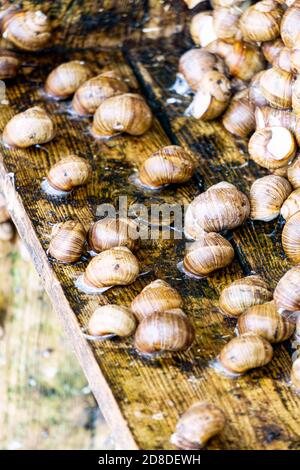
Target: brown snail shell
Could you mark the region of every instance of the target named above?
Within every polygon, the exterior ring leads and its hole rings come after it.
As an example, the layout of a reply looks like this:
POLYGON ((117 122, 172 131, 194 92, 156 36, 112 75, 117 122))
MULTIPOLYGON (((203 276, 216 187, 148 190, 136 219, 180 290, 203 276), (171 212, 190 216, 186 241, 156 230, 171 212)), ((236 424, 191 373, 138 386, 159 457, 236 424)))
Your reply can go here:
POLYGON ((75 60, 61 64, 51 71, 46 80, 45 87, 46 93, 54 98, 59 99, 65 99, 72 95, 82 84, 92 77, 92 72, 89 66, 83 61, 75 60))
POLYGON ((260 79, 260 88, 263 95, 266 99, 274 108, 284 109, 292 107, 292 94, 293 82, 294 78, 292 73, 288 72, 277 67, 272 67, 272 68, 265 70, 260 79))
POLYGON ((292 95, 292 107, 295 114, 298 115, 300 114, 300 82, 299 75, 294 82, 293 84, 292 95))
POLYGON ((268 102, 263 95, 260 88, 260 80, 264 71, 260 71, 252 77, 250 84, 249 83, 248 96, 249 100, 252 105, 255 106, 260 107, 257 109, 261 109, 259 108, 265 106, 269 103, 268 102))
POLYGON ((293 72, 295 71, 293 67, 293 65, 291 59, 292 50, 286 47, 284 47, 280 53, 278 59, 278 61, 277 66, 283 70, 287 71, 288 72, 293 72))
POLYGON ((298 155, 288 167, 287 172, 287 176, 289 181, 292 185, 294 189, 296 189, 300 188, 300 155, 298 155))
POLYGON ((130 336, 136 330, 136 321, 134 316, 128 308, 121 306, 111 304, 98 307, 93 313, 88 323, 88 331, 90 335, 102 337, 114 335, 114 336, 125 337, 130 336))
POLYGON ((98 253, 104 250, 119 246, 124 246, 133 251, 139 248, 140 244, 139 227, 137 223, 128 218, 105 218, 93 223, 90 228, 88 234, 88 242, 90 247, 94 252, 98 253))
POLYGON ((28 51, 36 51, 42 49, 48 45, 51 38, 50 24, 46 15, 40 11, 20 11, 18 12, 10 12, 6 15, 4 17, 2 21, 2 36, 20 49, 28 51))
POLYGON ((249 99, 249 94, 248 90, 242 90, 235 95, 232 100, 223 117, 222 122, 225 128, 231 133, 239 137, 247 137, 255 128, 255 122, 254 107, 249 99))
POLYGON ((58 260, 66 263, 70 263, 75 262, 79 260, 82 254, 85 241, 86 237, 86 231, 82 224, 77 221, 72 220, 60 223, 54 226, 52 232, 52 238, 50 242, 48 251, 50 255, 54 258, 58 260))
POLYGON ((241 39, 241 35, 242 36, 239 24, 240 18, 248 3, 249 2, 245 2, 238 5, 234 5, 230 7, 220 7, 213 10, 213 28, 215 35, 215 39, 228 39, 232 38, 241 39))
POLYGON ((299 24, 300 20, 300 9, 299 2, 294 2, 294 4, 289 7, 285 12, 282 18, 281 25, 281 37, 285 45, 290 48, 299 48, 300 46, 299 24))
POLYGON ((238 330, 240 335, 248 332, 252 332, 266 339, 271 343, 277 343, 282 342, 289 338, 295 332, 295 324, 290 322, 284 318, 278 313, 273 301, 262 304, 253 306, 246 310, 238 319, 238 330))
POLYGON ((279 3, 273 0, 262 0, 247 8, 240 20, 240 26, 244 40, 256 42, 270 41, 277 38, 280 33, 280 26, 283 10, 279 3))
POLYGON ((204 49, 198 49, 194 48, 184 53, 181 57, 179 61, 179 71, 184 77, 186 81, 192 90, 196 91, 199 87, 204 76, 208 72, 215 70, 222 72, 224 71, 224 66, 221 61, 221 59, 204 49))
POLYGON ((139 172, 139 178, 142 184, 150 188, 157 188, 169 184, 186 182, 192 177, 196 167, 196 162, 189 152, 185 150, 181 147, 176 145, 170 145, 162 148, 153 153, 142 165, 139 172))
POLYGON ((276 307, 280 314, 300 311, 300 266, 294 266, 286 272, 283 276, 279 281, 275 289, 274 294, 274 299, 276 307))
POLYGON ((13 147, 25 148, 33 145, 46 143, 53 139, 56 132, 54 123, 44 109, 36 106, 28 109, 27 110, 16 115, 7 123, 3 131, 3 140, 6 145, 13 147))
POLYGON ((298 389, 300 389, 300 357, 298 357, 293 363, 291 373, 291 381, 294 386, 298 389))
POLYGON ((296 122, 296 117, 294 113, 288 110, 280 109, 273 108, 269 106, 264 106, 262 107, 256 107, 255 113, 256 129, 262 129, 266 127, 284 127, 288 129, 293 133, 295 132, 296 122))
POLYGON ((229 286, 224 288, 220 296, 219 305, 222 312, 227 315, 237 317, 250 307, 261 304, 271 300, 273 295, 269 286, 266 281, 257 275, 252 275, 232 282, 229 286))
POLYGON ((250 191, 250 204, 251 208, 250 217, 254 220, 259 220, 267 222, 272 220, 279 216, 281 208, 285 201, 292 192, 292 188, 288 180, 280 176, 272 175, 268 175, 258 179, 252 184, 250 191))
POLYGON ((283 229, 282 234, 282 244, 284 251, 287 256, 293 263, 298 264, 300 261, 300 212, 298 211, 289 217, 283 229))
POLYGON ((290 57, 291 65, 290 63, 291 68, 294 72, 299 74, 300 72, 300 49, 290 49, 290 57))
POLYGON ((154 313, 161 313, 165 311, 182 308, 183 304, 183 300, 179 292, 163 280, 157 279, 146 286, 133 300, 131 304, 131 309, 139 321, 141 321, 145 318, 148 317, 154 313))
POLYGON ((211 42, 217 39, 217 36, 215 32, 214 27, 213 12, 209 11, 205 11, 197 14, 193 16, 190 25, 190 33, 194 42, 202 47, 207 46, 211 42))
POLYGON ((118 285, 128 285, 135 281, 139 274, 139 264, 137 259, 127 247, 115 247, 110 249, 109 249, 102 252, 93 258, 89 263, 84 274, 84 282, 89 286, 97 288, 108 287, 118 285))
POLYGON ((262 50, 265 57, 268 62, 273 66, 278 66, 279 57, 281 53, 285 46, 281 38, 277 38, 271 41, 265 42, 262 45, 262 50))
POLYGON ((97 136, 109 136, 123 132, 133 135, 142 135, 150 128, 153 118, 151 110, 142 96, 135 94, 127 93, 122 95, 111 97, 104 101, 98 108, 94 116, 92 128, 93 134, 97 136))
POLYGON ((52 166, 47 176, 47 180, 51 186, 55 189, 59 191, 67 192, 71 191, 74 187, 86 184, 91 177, 92 173, 91 167, 88 161, 82 158, 75 155, 71 155, 64 157, 52 166))
POLYGON ((194 242, 189 245, 186 251, 183 262, 183 266, 186 272, 198 276, 205 276, 217 270, 225 267, 233 261, 234 255, 234 251, 230 243, 218 233, 208 233, 201 237, 200 237, 194 242))
POLYGON ((283 204, 281 208, 281 214, 282 216, 286 221, 297 212, 300 211, 300 189, 296 189, 298 190, 293 191, 283 204))
POLYGON ((219 358, 220 362, 230 373, 241 374, 254 368, 261 367, 269 363, 273 356, 273 349, 271 345, 267 340, 256 334, 249 332, 251 333, 246 333, 234 338, 225 345, 221 351, 219 358))
POLYGON ((180 449, 193 450, 197 450, 203 448, 209 440, 219 433, 221 433, 225 426, 226 421, 224 413, 217 407, 210 403, 202 402, 195 403, 182 415, 177 423, 175 432, 171 438, 171 443, 180 449))
POLYGON ((162 353, 166 351, 172 352, 183 351, 190 347, 194 339, 195 334, 194 329, 189 319, 181 309, 172 309, 162 312, 154 313, 140 322, 137 328, 134 341, 135 347, 140 353, 147 355, 158 353, 162 353))
POLYGON ((74 95, 72 102, 72 107, 75 112, 81 115, 90 115, 95 113, 97 109, 104 100, 117 95, 128 92, 128 86, 124 81, 116 77, 116 74, 105 72, 84 82, 77 90, 74 95))
POLYGON ((4 49, 0 48, 0 80, 12 78, 16 76, 21 65, 21 62, 17 55, 15 54, 11 51, 4 49))
POLYGON ((248 198, 233 185, 226 182, 221 182, 212 186, 206 191, 195 198, 189 205, 185 215, 185 233, 187 237, 197 239, 199 235, 203 235, 203 231, 208 232, 219 232, 224 230, 236 228, 240 225, 248 218, 250 211, 250 206, 248 198))

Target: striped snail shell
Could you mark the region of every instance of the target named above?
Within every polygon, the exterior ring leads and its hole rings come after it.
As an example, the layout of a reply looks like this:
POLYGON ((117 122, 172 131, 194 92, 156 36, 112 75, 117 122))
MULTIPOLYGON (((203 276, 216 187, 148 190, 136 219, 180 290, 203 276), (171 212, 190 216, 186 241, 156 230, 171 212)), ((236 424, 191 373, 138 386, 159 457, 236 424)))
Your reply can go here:
POLYGON ((98 253, 104 250, 119 246, 125 246, 133 251, 140 247, 139 224, 128 218, 106 218, 93 223, 91 226, 88 233, 88 242, 90 247, 94 252, 98 253))
POLYGON ((0 80, 12 78, 16 76, 19 69, 21 65, 21 62, 17 55, 15 54, 11 51, 1 48, 0 49, 0 80))
POLYGON ((60 261, 67 263, 71 263, 79 260, 82 254, 85 240, 86 238, 86 231, 82 224, 78 221, 71 220, 66 222, 62 222, 54 226, 52 232, 52 238, 48 250, 50 255, 54 258, 60 261))
POLYGON ((52 166, 47 176, 47 180, 50 185, 55 189, 60 191, 67 192, 71 191, 74 187, 86 184, 91 177, 92 173, 91 167, 88 161, 82 158, 75 155, 71 155, 64 157, 52 166))
POLYGON ((45 90, 48 95, 54 98, 62 100, 67 98, 73 94, 82 84, 92 77, 92 72, 89 66, 83 61, 75 60, 61 64, 51 71, 46 80, 45 86, 45 90))
POLYGON ((129 336, 135 331, 136 325, 136 321, 134 316, 128 308, 121 306, 111 304, 98 307, 93 313, 88 323, 88 332, 94 336, 104 337, 108 335, 123 337, 129 336))

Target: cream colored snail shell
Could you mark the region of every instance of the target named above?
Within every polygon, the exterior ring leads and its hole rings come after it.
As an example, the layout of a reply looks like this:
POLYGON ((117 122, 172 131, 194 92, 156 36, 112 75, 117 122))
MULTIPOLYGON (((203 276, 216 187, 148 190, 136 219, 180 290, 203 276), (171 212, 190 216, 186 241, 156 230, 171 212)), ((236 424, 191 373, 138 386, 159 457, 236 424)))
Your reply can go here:
POLYGON ((263 95, 266 99, 273 107, 283 109, 290 108, 292 105, 292 91, 294 78, 292 73, 288 72, 277 67, 272 67, 272 68, 265 70, 260 79, 260 88, 263 95))
POLYGON ((291 68, 294 72, 299 74, 300 72, 300 49, 296 48, 298 49, 290 49, 290 54, 291 68))
POLYGON ((93 258, 89 263, 84 274, 84 282, 89 286, 97 288, 108 287, 118 285, 128 285, 135 281, 139 274, 139 264, 137 259, 127 247, 115 247, 110 249, 109 249, 102 252, 93 258))
POLYGON ((221 182, 212 186, 206 191, 195 198, 189 205, 185 215, 185 232, 186 236, 193 239, 197 239, 199 235, 203 235, 203 231, 210 232, 217 232, 238 227, 246 220, 250 212, 250 205, 247 196, 241 192, 232 184, 225 182, 221 182))
POLYGON ((74 95, 72 102, 72 107, 74 111, 80 115, 90 115, 95 113, 97 109, 104 100, 117 95, 128 92, 128 85, 114 74, 109 74, 107 71, 101 74, 84 82, 77 90, 74 95))
POLYGON ((300 310, 300 266, 294 266, 286 272, 283 276, 279 281, 275 289, 274 294, 274 299, 276 307, 280 314, 287 312, 295 312, 300 310))
POLYGON ((233 38, 240 39, 242 35, 240 30, 239 21, 242 14, 245 9, 245 5, 247 5, 247 1, 238 5, 234 5, 230 7, 220 7, 213 10, 213 28, 215 35, 215 39, 226 39, 233 38))
POLYGON ((236 280, 222 290, 219 302, 219 307, 223 313, 230 316, 237 317, 243 313, 247 309, 255 305, 262 304, 271 300, 273 296, 270 288, 266 281, 257 275, 252 275, 247 277, 236 280))
POLYGON ((211 42, 217 39, 217 36, 214 30, 214 26, 213 13, 212 11, 205 11, 197 14, 193 16, 190 25, 190 33, 194 42, 202 47, 207 46, 211 42))
POLYGON ((285 12, 282 19, 281 24, 281 37, 285 45, 290 48, 299 48, 300 46, 299 28, 300 16, 300 9, 299 2, 294 2, 294 4, 289 7, 285 12))
POLYGON ((282 317, 277 311, 273 301, 262 304, 253 306, 246 310, 238 319, 238 330, 240 335, 248 332, 252 332, 266 339, 271 343, 277 343, 282 342, 289 338, 295 332, 295 324, 282 317))
POLYGON ((194 48, 189 50, 182 55, 179 61, 179 71, 184 77, 186 81, 192 90, 196 91, 199 87, 203 78, 206 73, 215 70, 222 72, 224 71, 224 66, 221 61, 221 59, 204 49, 198 49, 194 48))
POLYGON ((250 138, 248 148, 250 156, 257 164, 265 168, 274 170, 286 166, 294 158, 296 151, 296 143, 292 133, 286 128, 279 126, 275 127, 267 127, 256 131, 250 138))
POLYGON ((263 95, 260 88, 260 80, 264 71, 260 71, 252 77, 248 90, 248 97, 250 102, 253 106, 260 107, 256 109, 259 109, 264 106, 268 106, 268 102, 263 95))
POLYGON ((88 161, 82 158, 75 155, 70 155, 63 158, 53 165, 50 170, 47 176, 47 180, 50 185, 55 189, 61 191, 67 192, 71 191, 74 187, 86 184, 91 177, 92 173, 91 167, 88 161))
POLYGON ((69 221, 60 223, 54 226, 52 232, 52 236, 48 250, 49 254, 54 258, 65 263, 70 263, 78 261, 82 254, 86 236, 86 231, 82 224, 78 221, 71 220, 69 221))
POLYGON ((209 440, 219 433, 221 433, 225 426, 226 421, 224 413, 216 406, 210 403, 204 402, 195 403, 181 416, 176 425, 176 431, 171 437, 171 443, 174 444, 177 448, 185 450, 197 450, 203 448, 209 440))
POLYGON ((98 253, 104 250, 119 246, 124 246, 133 251, 139 248, 140 244, 139 227, 137 223, 128 218, 105 218, 93 223, 90 228, 88 234, 88 242, 90 247, 94 252, 98 253))
POLYGON ((295 159, 293 161, 288 167, 287 172, 287 176, 289 181, 292 185, 294 189, 296 189, 300 188, 300 155, 297 155, 295 159))
POLYGON ((295 132, 296 122, 296 117, 294 113, 289 110, 279 109, 273 108, 269 106, 264 106, 262 107, 256 107, 255 113, 256 129, 262 129, 266 127, 284 127, 288 129, 293 133, 295 132))
POLYGON ((113 335, 121 337, 126 337, 132 335, 136 328, 136 321, 134 316, 128 308, 121 306, 111 304, 98 307, 93 313, 88 323, 88 333, 94 336, 102 336, 113 335))
POLYGON ((269 363, 273 356, 273 349, 270 343, 262 337, 256 334, 249 332, 251 333, 246 333, 234 338, 224 346, 219 355, 219 359, 222 365, 231 373, 241 374, 254 368, 261 367, 269 363))
POLYGON ((192 157, 190 153, 179 146, 175 145, 171 145, 162 148, 153 153, 142 165, 139 171, 139 178, 142 184, 150 188, 157 188, 169 184, 187 182, 194 174, 196 167, 196 160, 192 157))
POLYGON ((252 184, 250 191, 250 204, 251 208, 250 217, 254 220, 259 220, 267 222, 272 220, 279 216, 281 208, 285 201, 292 192, 292 188, 288 180, 280 176, 272 175, 268 175, 258 179, 252 184))
POLYGON ((300 211, 300 188, 292 192, 281 207, 281 214, 282 216, 286 221, 297 212, 300 211))
POLYGON ((283 228, 282 235, 282 244, 284 251, 286 255, 293 263, 298 264, 300 261, 300 212, 298 211, 288 218, 286 223, 283 228))
POLYGON ((239 137, 245 137, 249 135, 255 128, 255 122, 254 107, 249 99, 249 95, 248 90, 242 90, 235 95, 232 100, 223 117, 222 122, 225 128, 231 133, 239 137))
POLYGON ((15 54, 11 51, 1 48, 0 49, 0 80, 12 78, 16 76, 21 65, 21 62, 17 55, 15 54))
POLYGON ((14 239, 15 235, 15 228, 13 224, 9 219, 8 221, 0 223, 0 241, 11 241, 14 239))
POLYGON ((262 50, 265 57, 268 62, 273 66, 278 66, 278 62, 281 52, 285 46, 281 38, 277 38, 271 41, 265 42, 262 45, 262 50))
POLYGON ((298 115, 300 114, 300 82, 299 75, 294 82, 293 84, 292 93, 292 108, 295 114, 298 115))
POLYGON ((292 50, 286 47, 284 47, 280 53, 278 58, 278 62, 277 66, 283 70, 287 71, 288 72, 295 72, 291 59, 292 50))
POLYGON ((20 49, 28 51, 36 51, 42 49, 50 44, 51 37, 50 24, 46 15, 40 11, 24 11, 14 12, 12 11, 5 15, 2 24, 2 36, 20 49))
POLYGON ((198 276, 205 276, 210 274, 217 270, 225 267, 233 261, 234 255, 234 251, 230 243, 218 233, 208 233, 201 237, 200 237, 194 242, 189 245, 186 251, 183 262, 183 266, 186 272, 198 276))
POLYGON ((82 84, 92 77, 92 72, 89 66, 84 61, 75 60, 61 64, 51 71, 46 80, 45 85, 45 90, 48 95, 54 98, 59 99, 65 99, 72 95, 82 84))
POLYGON ((168 310, 182 308, 183 304, 183 300, 179 292, 163 280, 157 279, 146 286, 133 300, 131 304, 131 309, 139 321, 140 321, 154 313, 161 313, 168 310))
POLYGON ((187 315, 180 309, 173 309, 162 312, 154 313, 147 317, 139 323, 135 334, 134 343, 135 347, 141 354, 148 355, 158 353, 162 353, 167 351, 171 352, 184 351, 190 347, 194 339, 195 334, 194 329, 187 315))
POLYGON ((269 41, 277 38, 280 33, 280 24, 283 13, 283 9, 280 4, 273 0, 262 0, 247 8, 240 20, 240 26, 244 40, 258 42, 269 41))
POLYGON ((291 373, 291 381, 294 386, 298 389, 300 390, 300 357, 298 357, 293 363, 291 373))
POLYGON ((13 147, 25 148, 33 145, 46 143, 53 139, 56 132, 54 123, 51 118, 44 109, 36 106, 28 109, 27 110, 16 115, 7 123, 3 131, 3 140, 6 145, 13 147))
POLYGON ((136 136, 144 134, 151 126, 153 118, 151 110, 142 96, 135 94, 127 93, 125 94, 109 98, 102 103, 98 108, 94 116, 92 128, 92 131, 95 136, 108 136, 124 132, 136 136))

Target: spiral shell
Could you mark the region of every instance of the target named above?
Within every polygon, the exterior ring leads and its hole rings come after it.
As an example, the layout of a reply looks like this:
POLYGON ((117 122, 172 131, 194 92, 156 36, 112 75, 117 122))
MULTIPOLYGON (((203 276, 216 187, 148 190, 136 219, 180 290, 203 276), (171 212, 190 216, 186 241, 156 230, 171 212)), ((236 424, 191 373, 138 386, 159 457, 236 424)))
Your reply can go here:
POLYGON ((282 234, 282 244, 284 251, 288 258, 296 264, 300 263, 300 212, 298 211, 289 217, 283 229, 282 234))
POLYGON ((300 188, 300 155, 298 155, 288 167, 287 172, 287 176, 289 181, 292 185, 294 189, 296 189, 300 188))
POLYGON ((219 307, 223 313, 230 316, 237 317, 250 307, 261 304, 271 300, 273 296, 270 288, 266 281, 257 275, 252 275, 232 282, 229 286, 224 288, 221 294, 219 302, 219 307))
POLYGON ((242 90, 235 95, 232 100, 223 117, 222 122, 225 128, 231 133, 239 137, 245 137, 249 135, 255 128, 255 122, 254 107, 249 99, 249 95, 248 90, 242 90))
POLYGON ((260 79, 260 88, 262 93, 265 98, 273 107, 283 109, 290 108, 292 105, 292 87, 294 78, 292 73, 288 72, 277 67, 272 67, 272 68, 265 70, 260 79))
POLYGON ((300 390, 300 357, 298 357, 293 363, 291 373, 291 379, 292 383, 296 388, 300 390))
POLYGON ((88 323, 88 332, 94 336, 104 337, 108 335, 112 335, 122 337, 130 336, 136 330, 136 321, 134 316, 128 308, 121 306, 111 304, 98 307, 93 313, 88 323))
POLYGON ((157 279, 146 286, 133 300, 131 304, 131 309, 139 321, 141 321, 145 318, 148 317, 154 313, 161 313, 165 311, 182 308, 183 304, 183 299, 176 289, 172 287, 165 281, 157 279))
POLYGON ((123 132, 133 135, 142 135, 150 128, 153 118, 151 110, 142 96, 135 94, 126 93, 122 95, 109 98, 102 103, 98 108, 94 116, 92 128, 92 131, 95 136, 108 136, 123 132))
POLYGON ((12 78, 16 76, 19 69, 21 65, 21 62, 17 55, 10 51, 5 49, 0 48, 0 80, 12 78))
POLYGON ((65 99, 72 95, 82 84, 92 77, 92 72, 89 66, 83 61, 75 60, 61 64, 53 70, 48 76, 46 80, 45 86, 45 90, 48 95, 60 100, 65 99))
POLYGON ((74 187, 86 184, 91 177, 92 173, 91 167, 87 160, 84 159, 75 155, 70 155, 63 158, 53 165, 50 170, 47 176, 47 180, 52 187, 57 190, 67 192, 71 191, 74 187))
POLYGON ((251 104, 260 108, 256 108, 259 109, 264 106, 265 106, 269 103, 268 102, 263 95, 260 88, 260 80, 264 71, 260 71, 252 77, 248 90, 248 97, 251 104))
POLYGON ((299 30, 300 14, 300 7, 298 2, 294 2, 294 4, 289 7, 285 12, 282 18, 281 25, 281 36, 284 43, 287 47, 292 48, 300 48, 300 34, 299 30))
POLYGON ((97 288, 108 287, 118 285, 128 285, 135 281, 139 274, 139 264, 137 259, 127 247, 115 247, 110 249, 109 249, 102 252, 93 258, 88 265, 84 274, 84 282, 89 286, 97 288))
POLYGON ((256 334, 249 332, 251 333, 246 333, 234 338, 228 343, 224 347, 221 351, 219 358, 222 365, 230 372, 236 374, 241 374, 254 368, 261 367, 269 363, 273 356, 273 349, 271 345, 267 340, 256 334))
POLYGON ((53 139, 56 132, 54 123, 50 117, 45 111, 45 110, 39 107, 32 107, 23 112, 16 115, 7 123, 3 131, 3 140, 6 145, 13 147, 25 148, 33 145, 46 143, 53 139))
POLYGON ((283 8, 275 0, 262 0, 247 8, 240 20, 240 26, 244 39, 248 41, 261 42, 276 39, 280 33, 280 25, 283 12, 283 8))
POLYGON ((280 55, 285 46, 281 38, 277 38, 271 41, 265 42, 262 45, 262 50, 265 57, 268 62, 273 66, 278 66, 278 63, 280 55))
POLYGON ((135 347, 139 352, 145 355, 150 355, 156 353, 162 353, 166 351, 174 352, 187 350, 190 347, 194 339, 194 329, 189 319, 181 309, 172 309, 166 311, 152 314, 140 322, 137 328, 134 341, 135 347))
POLYGON ((177 423, 175 432, 171 438, 171 443, 180 449, 193 450, 197 450, 203 448, 210 439, 223 431, 226 421, 224 413, 217 407, 211 403, 203 402, 195 403, 182 415, 177 423))
POLYGON ((179 71, 184 77, 191 89, 195 91, 198 89, 204 76, 208 72, 215 70, 222 72, 224 71, 224 66, 221 61, 221 59, 204 49, 198 49, 194 48, 184 53, 181 57, 179 61, 179 71))
POLYGON ((124 246, 131 250, 135 250, 139 248, 140 244, 139 227, 137 223, 130 219, 126 218, 105 218, 93 223, 90 228, 88 234, 88 242, 90 247, 94 252, 98 253, 104 250, 119 246, 124 246))
POLYGON ((18 12, 10 12, 6 15, 4 17, 2 24, 2 34, 4 38, 8 40, 20 49, 28 51, 37 51, 47 46, 51 38, 50 24, 46 15, 40 11, 22 11, 18 12))
POLYGON ((250 217, 254 220, 259 220, 267 222, 272 220, 279 216, 281 208, 285 201, 292 192, 292 188, 289 182, 284 177, 273 175, 268 175, 258 179, 252 184, 250 191, 250 204, 251 208, 250 217))
POLYGON ((86 231, 82 224, 77 221, 71 220, 69 221, 60 223, 54 226, 52 232, 52 238, 49 247, 48 251, 51 256, 56 259, 63 262, 67 263, 71 263, 79 260, 82 254, 85 240, 86 238, 86 231))
POLYGON ((284 219, 287 220, 297 212, 300 211, 300 188, 291 193, 284 203, 281 208, 281 214, 284 219))
POLYGON ((284 127, 288 129, 293 133, 295 132, 296 124, 296 117, 294 113, 288 110, 280 109, 273 108, 268 106, 264 106, 262 107, 256 107, 255 113, 256 129, 262 129, 268 127, 284 127))
POLYGON ((275 289, 274 294, 274 300, 276 307, 280 314, 287 312, 287 313, 300 311, 300 266, 294 266, 286 272, 283 276, 279 281, 275 289))

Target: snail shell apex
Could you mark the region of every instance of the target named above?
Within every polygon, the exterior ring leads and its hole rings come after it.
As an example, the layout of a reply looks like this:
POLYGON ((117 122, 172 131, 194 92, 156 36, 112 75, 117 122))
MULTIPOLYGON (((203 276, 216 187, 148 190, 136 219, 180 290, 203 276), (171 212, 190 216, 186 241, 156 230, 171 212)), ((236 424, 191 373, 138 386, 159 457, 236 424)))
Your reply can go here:
POLYGON ((92 175, 92 170, 90 165, 88 161, 82 158, 75 155, 70 155, 63 158, 56 163, 51 168, 47 176, 47 179, 49 183, 54 189, 67 192, 72 190, 75 186, 83 185, 88 182, 92 175))
POLYGON ((98 253, 104 250, 119 246, 125 246, 132 251, 138 249, 140 245, 139 226, 136 222, 128 218, 106 218, 93 223, 91 226, 88 233, 88 242, 90 247, 94 252, 98 253))
POLYGON ((283 228, 282 235, 282 245, 285 253, 289 259, 293 261, 293 263, 298 264, 300 261, 300 212, 298 211, 288 218, 287 222, 283 228))
POLYGON ((286 199, 281 208, 281 214, 282 216, 286 221, 291 217, 297 212, 300 210, 300 190, 299 188, 294 191, 290 193, 289 197, 286 199))
POLYGON ((136 321, 134 316, 128 308, 121 306, 111 304, 98 307, 93 313, 88 324, 88 330, 91 335, 96 336, 104 336, 113 334, 114 335, 122 337, 130 336, 134 331, 136 327, 136 321))
POLYGON ((50 242, 48 250, 51 256, 60 261, 67 263, 78 261, 81 257, 86 236, 86 231, 82 224, 77 221, 72 220, 60 223, 53 227, 52 234, 52 238, 50 242))

